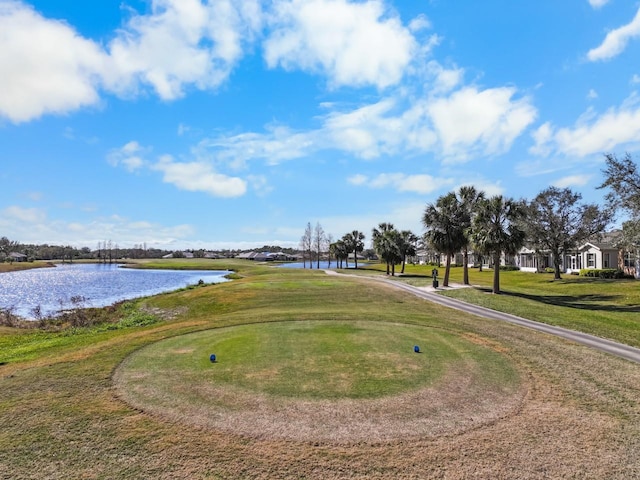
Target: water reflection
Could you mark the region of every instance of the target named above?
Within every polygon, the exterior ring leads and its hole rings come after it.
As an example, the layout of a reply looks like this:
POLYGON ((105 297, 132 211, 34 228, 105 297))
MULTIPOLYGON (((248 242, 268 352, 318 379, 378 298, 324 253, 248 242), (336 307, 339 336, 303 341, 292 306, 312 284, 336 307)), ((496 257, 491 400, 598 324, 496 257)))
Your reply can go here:
POLYGON ((174 290, 197 283, 202 280, 206 283, 218 283, 228 280, 223 276, 231 272, 226 271, 176 270, 147 270, 122 268, 114 264, 68 264, 50 268, 43 268, 0 274, 0 308, 15 308, 14 313, 26 318, 33 318, 32 310, 39 305, 44 313, 52 313, 72 306, 71 297, 84 297, 83 307, 103 307, 123 300, 152 295, 174 290))

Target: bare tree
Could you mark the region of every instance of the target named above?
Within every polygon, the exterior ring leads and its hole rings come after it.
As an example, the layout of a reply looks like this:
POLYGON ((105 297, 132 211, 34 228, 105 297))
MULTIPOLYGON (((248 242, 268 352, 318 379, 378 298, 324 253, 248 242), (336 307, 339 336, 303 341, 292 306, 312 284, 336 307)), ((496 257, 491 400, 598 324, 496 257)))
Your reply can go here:
POLYGON ((332 251, 331 246, 334 242, 332 234, 327 234, 325 240, 325 245, 327 249, 328 263, 328 268, 331 268, 331 263, 332 251))
POLYGON ((318 221, 315 227, 313 234, 313 245, 315 249, 316 257, 316 261, 317 269, 321 268, 320 267, 320 257, 326 241, 326 236, 324 231, 322 227, 318 221))
POLYGON ((312 269, 312 258, 311 254, 313 245, 313 232, 310 221, 308 222, 303 235, 301 238, 301 247, 303 258, 304 268, 306 268, 306 255, 310 256, 309 257, 309 264, 312 269))

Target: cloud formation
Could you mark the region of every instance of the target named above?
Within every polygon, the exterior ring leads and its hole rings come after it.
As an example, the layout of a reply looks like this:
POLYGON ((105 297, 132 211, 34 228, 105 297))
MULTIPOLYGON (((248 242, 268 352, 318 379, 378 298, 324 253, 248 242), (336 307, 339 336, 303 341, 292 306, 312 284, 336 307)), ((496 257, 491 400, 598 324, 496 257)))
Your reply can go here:
POLYGON ((70 245, 78 247, 92 246, 107 239, 117 239, 118 244, 122 247, 128 247, 141 243, 141 238, 149 246, 168 248, 194 234, 195 230, 191 225, 185 224, 169 226, 153 222, 142 220, 137 221, 116 215, 96 217, 84 223, 71 222, 55 218, 50 218, 44 210, 17 206, 11 206, 0 211, 0 228, 11 230, 20 242, 38 244, 45 238, 53 244, 70 245))
POLYGON ((582 174, 584 175, 572 175, 560 178, 552 183, 552 185, 558 188, 563 188, 583 186, 589 182, 593 175, 582 174))
POLYGON ((425 174, 421 174, 409 175, 401 173, 382 173, 370 178, 360 173, 349 178, 348 182, 357 186, 365 186, 378 189, 385 188, 392 188, 400 192, 409 192, 421 194, 428 194, 438 190, 444 186, 453 184, 453 179, 438 178, 425 174))
POLYGON ((118 149, 114 149, 107 155, 107 160, 110 165, 114 167, 122 166, 130 172, 138 170, 145 166, 146 162, 143 157, 150 149, 142 147, 137 141, 132 141, 118 149))
MULTIPOLYGON (((371 86, 385 88, 399 83, 418 50, 418 43, 410 28, 404 26, 398 16, 386 11, 382 1, 376 0, 355 3, 344 0, 280 0, 264 5, 258 0, 204 2, 200 0, 151 0, 150 13, 142 14, 135 12, 107 43, 84 38, 71 26, 64 22, 46 18, 20 0, 0 0, 0 115, 15 123, 27 122, 46 114, 62 114, 98 104, 104 92, 130 99, 150 89, 163 100, 171 101, 183 97, 188 89, 215 90, 225 82, 246 52, 262 40, 266 62, 270 68, 282 67, 287 70, 300 70, 325 76, 330 87, 371 86)), ((425 16, 412 21, 412 29, 421 30, 430 26, 425 16)))
POLYGON ((609 32, 602 43, 597 47, 589 51, 587 56, 590 61, 606 61, 622 53, 630 40, 640 36, 640 8, 634 18, 630 23, 609 32))
POLYGON ((171 100, 183 96, 185 86, 192 85, 202 90, 216 88, 228 78, 232 69, 242 56, 244 40, 252 37, 261 24, 261 9, 257 0, 246 0, 242 2, 223 0, 203 4, 200 0, 153 0, 151 15, 134 15, 120 33, 109 45, 110 56, 116 73, 115 78, 108 78, 110 87, 117 91, 135 91, 139 83, 150 85, 163 100, 171 100))
MULTIPOLYGON (((382 2, 377 0, 356 3, 343 0, 280 0, 275 2, 270 18, 271 31, 264 43, 265 57, 269 67, 281 66, 287 70, 297 69, 327 75, 330 85, 337 87, 346 85, 353 86, 373 85, 381 89, 399 83, 417 48, 417 43, 410 31, 402 23, 398 17, 387 13, 382 2)), ((427 26, 423 20, 421 27, 427 26)))
POLYGON ((318 119, 321 123, 319 128, 301 131, 283 125, 266 127, 264 133, 250 132, 228 136, 221 135, 201 142, 200 149, 222 162, 237 167, 245 166, 249 161, 263 160, 270 165, 308 156, 323 150, 335 150, 344 152, 366 160, 401 154, 416 155, 432 152, 446 162, 463 162, 478 158, 502 154, 509 150, 513 142, 537 118, 537 111, 528 97, 518 97, 516 88, 509 87, 482 89, 470 85, 444 94, 438 89, 407 97, 401 89, 381 98, 376 102, 349 109, 330 104, 331 111, 318 119))
POLYGON ((107 70, 108 57, 96 43, 81 37, 65 22, 45 19, 30 7, 15 1, 0 1, 0 79, 0 117, 4 116, 14 123, 22 123, 45 114, 59 114, 97 104, 100 100, 98 91, 101 78, 107 70))
POLYGON ((530 149, 530 153, 538 155, 547 156, 553 153, 558 153, 569 156, 583 157, 594 154, 609 152, 622 147, 628 149, 635 150, 640 143, 640 98, 634 94, 630 97, 619 107, 612 107, 599 116, 592 108, 586 111, 576 122, 573 127, 554 128, 550 123, 543 124, 533 135, 535 142, 534 146, 530 149))
POLYGON ((163 182, 175 185, 178 189, 194 192, 204 192, 217 197, 236 197, 246 194, 247 185, 246 181, 237 177, 232 177, 222 174, 216 172, 210 164, 203 162, 176 162, 170 155, 164 155, 150 168, 164 173, 163 182))

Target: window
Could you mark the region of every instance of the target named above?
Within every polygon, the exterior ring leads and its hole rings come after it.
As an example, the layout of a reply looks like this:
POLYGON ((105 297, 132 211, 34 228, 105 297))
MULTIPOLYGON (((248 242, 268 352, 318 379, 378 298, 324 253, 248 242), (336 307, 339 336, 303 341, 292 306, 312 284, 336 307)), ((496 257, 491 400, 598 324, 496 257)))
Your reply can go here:
POLYGON ((610 268, 610 255, 609 253, 605 253, 604 256, 604 268, 610 268))
POLYGON ((596 262, 595 253, 587 253, 587 268, 595 268, 596 266, 596 262))
POLYGON ((633 253, 629 252, 625 252, 624 257, 624 266, 627 267, 635 267, 635 259, 633 253))

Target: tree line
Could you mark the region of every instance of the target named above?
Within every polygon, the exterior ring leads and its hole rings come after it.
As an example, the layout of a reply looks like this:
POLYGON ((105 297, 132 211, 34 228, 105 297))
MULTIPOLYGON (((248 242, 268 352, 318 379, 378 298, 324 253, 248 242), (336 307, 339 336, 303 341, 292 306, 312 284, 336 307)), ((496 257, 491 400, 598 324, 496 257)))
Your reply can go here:
MULTIPOLYGON (((500 293, 500 267, 502 255, 514 255, 525 245, 538 254, 549 254, 553 260, 554 279, 561 279, 561 262, 564 255, 575 250, 586 241, 601 236, 613 221, 617 212, 625 213, 627 218, 616 241, 620 248, 632 249, 638 257, 640 253, 640 173, 630 154, 619 160, 614 154, 605 154, 604 182, 597 188, 608 189, 605 206, 581 202, 583 196, 569 188, 547 187, 531 200, 510 198, 501 195, 489 196, 472 186, 465 186, 441 196, 434 202, 426 205, 422 218, 425 233, 420 237, 408 230, 398 231, 392 223, 380 223, 371 233, 373 250, 386 265, 388 275, 395 275, 395 266, 402 264, 402 274, 407 257, 415 255, 419 242, 446 256, 443 286, 448 286, 452 258, 461 251, 463 258, 463 284, 469 284, 468 257, 470 249, 481 258, 485 257, 493 263, 493 293, 500 293)), ((357 230, 347 233, 335 242, 324 231, 318 222, 314 230, 309 222, 300 243, 304 260, 315 258, 318 269, 322 253, 328 249, 329 263, 334 257, 338 267, 352 254, 357 269, 358 253, 363 252, 365 235, 357 230)))

